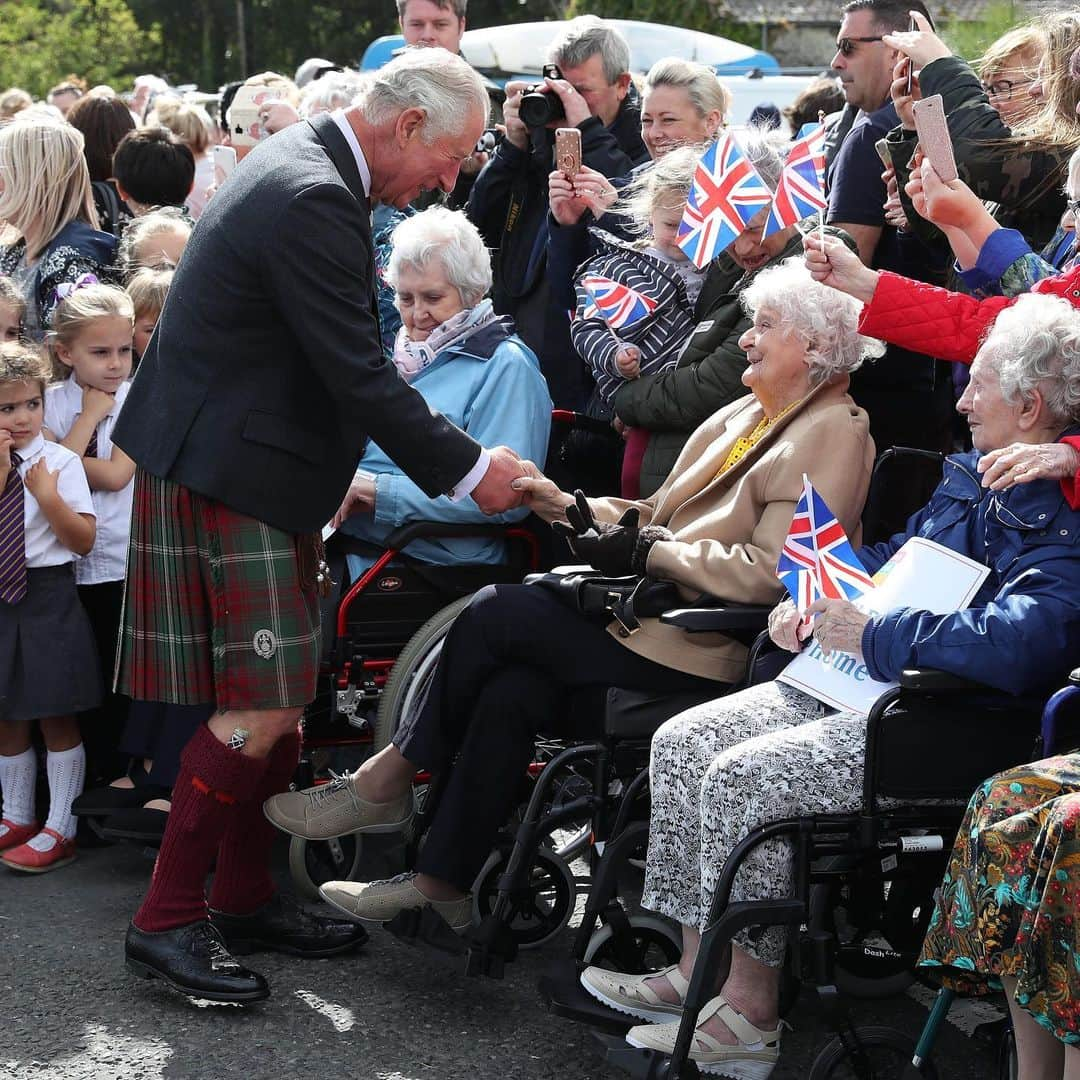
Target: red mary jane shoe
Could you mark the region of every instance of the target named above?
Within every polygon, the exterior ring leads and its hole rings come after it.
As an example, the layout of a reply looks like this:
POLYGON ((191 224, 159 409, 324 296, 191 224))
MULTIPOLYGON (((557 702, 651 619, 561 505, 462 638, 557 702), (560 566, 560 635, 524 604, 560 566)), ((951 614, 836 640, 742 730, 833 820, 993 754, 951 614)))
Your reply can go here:
POLYGON ((21 845, 38 833, 41 829, 40 823, 32 822, 27 825, 17 825, 6 819, 1 819, 0 824, 7 830, 0 833, 0 852, 21 845))
POLYGON ((72 862, 76 858, 75 842, 65 838, 50 828, 44 828, 41 832, 53 837, 57 842, 50 850, 43 852, 38 851, 26 843, 18 847, 7 850, 0 858, 4 865, 13 870, 29 873, 45 873, 72 862))

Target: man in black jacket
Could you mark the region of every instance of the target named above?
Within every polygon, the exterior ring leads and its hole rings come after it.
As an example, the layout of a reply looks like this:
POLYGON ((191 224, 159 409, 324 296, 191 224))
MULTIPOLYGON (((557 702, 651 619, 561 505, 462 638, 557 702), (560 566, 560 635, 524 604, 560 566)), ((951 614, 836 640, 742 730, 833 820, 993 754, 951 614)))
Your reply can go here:
POLYGON ((263 800, 287 787, 298 758, 298 718, 314 694, 320 654, 316 583, 321 573, 319 531, 340 504, 368 436, 376 439, 426 493, 469 496, 490 513, 518 504, 508 482, 525 470, 510 450, 486 451, 430 408, 382 357, 375 304, 369 205, 375 200, 401 207, 428 188, 450 189, 485 123, 488 97, 482 81, 463 60, 440 49, 412 50, 377 72, 359 106, 293 126, 256 147, 213 199, 192 236, 113 439, 138 464, 119 676, 119 688, 137 698, 185 704, 213 703, 217 711, 184 750, 166 831, 148 894, 127 932, 128 966, 200 998, 238 1002, 260 1000, 270 993, 265 978, 239 965, 228 952, 270 948, 305 956, 327 956, 352 948, 365 937, 348 924, 309 916, 278 897, 267 867, 274 831, 262 814, 263 800), (203 883, 217 860, 208 912, 203 883))
POLYGON ((507 98, 503 108, 506 134, 472 187, 467 211, 490 247, 497 249, 493 298, 497 312, 513 316, 519 334, 538 355, 556 408, 581 409, 589 396, 592 381, 588 369, 570 344, 569 313, 553 301, 546 274, 548 215, 547 181, 553 166, 553 128, 575 126, 581 131, 583 163, 610 178, 628 176, 635 166, 648 160, 648 152, 640 136, 640 111, 629 73, 629 48, 622 34, 593 15, 571 20, 551 45, 548 59, 560 68, 562 80, 547 80, 547 91, 561 98, 566 117, 546 127, 527 128, 518 114, 526 83, 511 81, 506 86, 507 98))

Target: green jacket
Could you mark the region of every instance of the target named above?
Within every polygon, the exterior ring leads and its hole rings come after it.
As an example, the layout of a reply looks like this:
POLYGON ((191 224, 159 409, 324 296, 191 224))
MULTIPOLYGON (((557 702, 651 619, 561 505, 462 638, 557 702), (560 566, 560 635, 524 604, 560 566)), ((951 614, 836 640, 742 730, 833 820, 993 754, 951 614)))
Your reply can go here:
MULTIPOLYGON (((690 435, 715 412, 748 392, 741 379, 747 361, 737 342, 753 322, 743 308, 739 296, 761 270, 802 253, 802 237, 797 231, 782 252, 758 271, 744 273, 725 251, 710 267, 694 312, 697 323, 675 367, 624 382, 612 399, 613 412, 628 426, 648 429, 652 434, 644 455, 640 479, 640 494, 643 499, 654 493, 666 479, 690 435)), ((851 243, 847 235, 831 227, 827 230, 851 243)))

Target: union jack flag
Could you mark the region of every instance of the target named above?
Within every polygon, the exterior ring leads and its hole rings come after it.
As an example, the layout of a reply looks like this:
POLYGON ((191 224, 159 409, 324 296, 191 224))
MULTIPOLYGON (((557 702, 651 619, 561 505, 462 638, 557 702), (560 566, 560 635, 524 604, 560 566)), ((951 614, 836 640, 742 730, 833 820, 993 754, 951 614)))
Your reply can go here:
POLYGON ((658 301, 613 280, 599 275, 583 275, 580 284, 591 302, 583 309, 582 318, 591 318, 599 314, 612 330, 624 329, 651 315, 658 305, 658 301))
POLYGON ((699 268, 703 268, 734 241, 757 212, 771 202, 772 194, 738 144, 732 133, 728 131, 706 150, 698 164, 677 236, 677 244, 699 268))
POLYGON ((763 233, 763 239, 817 213, 828 204, 824 194, 825 152, 825 130, 823 124, 804 124, 788 154, 763 233))
POLYGON ((866 572, 850 544, 843 528, 804 474, 804 492, 798 503, 775 572, 794 600, 799 611, 804 613, 813 602, 821 597, 852 600, 874 587, 874 582, 866 572))

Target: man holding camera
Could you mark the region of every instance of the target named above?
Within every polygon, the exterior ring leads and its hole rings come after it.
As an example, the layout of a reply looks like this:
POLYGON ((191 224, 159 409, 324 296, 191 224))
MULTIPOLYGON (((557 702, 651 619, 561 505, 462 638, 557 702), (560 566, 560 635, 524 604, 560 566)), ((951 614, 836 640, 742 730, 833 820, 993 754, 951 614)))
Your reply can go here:
POLYGON ((575 126, 581 131, 583 163, 610 178, 626 176, 649 156, 640 134, 640 112, 629 74, 629 47, 621 33, 595 16, 585 16, 569 21, 549 49, 549 58, 561 77, 548 78, 534 87, 522 82, 508 82, 504 114, 506 133, 473 186, 466 210, 496 254, 493 296, 496 311, 513 317, 520 335, 538 355, 556 408, 583 408, 591 388, 591 376, 570 343, 568 313, 552 301, 546 274, 548 215, 547 178, 553 166, 554 128, 575 126), (522 112, 523 98, 538 93, 550 101, 546 111, 534 97, 522 112))

